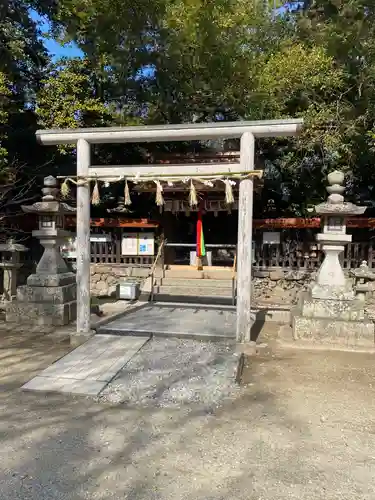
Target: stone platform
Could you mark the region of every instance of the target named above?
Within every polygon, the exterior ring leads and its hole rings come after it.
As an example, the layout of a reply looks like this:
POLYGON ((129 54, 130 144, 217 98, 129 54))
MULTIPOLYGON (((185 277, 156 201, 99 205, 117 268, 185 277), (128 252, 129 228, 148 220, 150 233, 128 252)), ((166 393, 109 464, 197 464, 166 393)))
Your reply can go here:
POLYGON ((76 319, 77 306, 75 302, 64 304, 44 303, 32 304, 12 302, 6 308, 6 322, 25 324, 30 324, 42 326, 62 326, 67 325, 76 319))
POLYGON ((364 308, 364 303, 356 298, 352 290, 348 290, 337 296, 328 287, 324 289, 310 289, 301 295, 299 304, 292 312, 293 340, 314 341, 329 344, 344 345, 348 347, 363 346, 375 346, 374 324, 366 315, 364 308), (321 299, 317 294, 323 291, 327 296, 323 293, 321 299))
MULTIPOLYGON (((217 305, 208 305, 187 303, 157 302, 143 302, 133 306, 122 315, 110 321, 104 320, 97 326, 92 327, 100 334, 130 335, 134 336, 151 335, 157 337, 171 337, 202 340, 216 341, 235 338, 236 322, 236 310, 235 306, 217 305)), ((273 304, 255 304, 251 311, 255 320, 252 331, 255 340, 262 325, 267 323, 284 324, 290 324, 290 307, 273 304)))
POLYGON ((334 319, 342 321, 362 321, 366 319, 363 303, 358 300, 352 299, 344 300, 346 299, 336 300, 332 298, 324 299, 315 298, 306 293, 302 295, 302 300, 301 315, 306 318, 311 318, 334 319))
POLYGON ((175 337, 191 339, 212 340, 234 339, 236 327, 236 312, 234 307, 226 306, 206 306, 190 304, 170 303, 145 303, 132 309, 121 317, 99 327, 96 331, 101 334, 140 336, 149 335, 160 337, 175 337))
POLYGON ((298 315, 293 315, 293 332, 294 340, 313 341, 329 344, 344 345, 348 347, 367 346, 375 346, 374 327, 374 323, 369 320, 356 321, 340 320, 332 318, 320 318, 312 317, 310 318, 298 315))

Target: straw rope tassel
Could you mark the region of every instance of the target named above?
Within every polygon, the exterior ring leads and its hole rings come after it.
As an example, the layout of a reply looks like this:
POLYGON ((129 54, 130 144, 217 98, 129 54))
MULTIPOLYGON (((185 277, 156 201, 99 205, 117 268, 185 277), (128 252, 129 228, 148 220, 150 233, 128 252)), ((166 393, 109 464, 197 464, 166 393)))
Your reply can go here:
POLYGON ((162 207, 164 204, 163 192, 163 188, 160 182, 161 181, 154 181, 156 185, 156 205, 160 207, 162 207))
POLYGON ((60 188, 61 194, 63 198, 67 198, 69 196, 70 190, 69 183, 69 179, 66 178, 60 188))
POLYGON ((100 196, 98 184, 98 182, 96 179, 94 187, 92 194, 92 198, 91 201, 92 205, 99 205, 100 203, 100 196))
POLYGON ((195 186, 192 180, 190 182, 189 202, 190 207, 196 206, 198 205, 197 194, 195 186))
POLYGON ((131 199, 128 184, 126 179, 125 181, 124 198, 124 202, 125 206, 131 205, 132 203, 131 199))
POLYGON ((234 199, 232 185, 229 179, 226 179, 225 182, 225 201, 227 205, 230 205, 234 203, 234 199))

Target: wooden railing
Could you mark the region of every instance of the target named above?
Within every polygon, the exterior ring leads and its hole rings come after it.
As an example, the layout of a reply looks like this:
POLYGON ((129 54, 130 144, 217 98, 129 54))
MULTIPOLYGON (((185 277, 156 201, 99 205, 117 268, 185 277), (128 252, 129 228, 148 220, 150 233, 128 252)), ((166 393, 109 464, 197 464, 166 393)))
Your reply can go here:
MULTIPOLYGON (((307 242, 305 232, 300 232, 298 239, 289 238, 276 245, 270 245, 262 244, 262 232, 254 229, 254 240, 253 265, 254 269, 267 269, 271 268, 317 270, 322 262, 323 254, 315 241, 315 235, 311 234, 307 242)), ((121 248, 122 237, 125 230, 121 228, 106 228, 106 232, 112 234, 109 242, 91 242, 91 262, 98 264, 111 264, 151 268, 155 260, 155 256, 130 256, 122 255, 121 248)), ((359 267, 362 261, 366 260, 370 269, 375 269, 375 241, 368 239, 347 244, 341 257, 343 268, 349 270, 359 267)), ((195 249, 195 243, 169 243, 165 246, 166 256, 166 264, 189 264, 190 251, 195 249)), ((213 265, 232 267, 236 249, 236 245, 227 244, 206 244, 206 250, 212 251, 213 265)), ((42 253, 42 248, 37 240, 31 239, 25 244, 31 249, 22 256, 25 265, 38 262, 42 253)), ((92 232, 103 233, 103 228, 93 228, 92 232)), ((364 238, 369 236, 363 234, 364 238)))
MULTIPOLYGON (((255 269, 263 269, 274 268, 315 270, 319 268, 323 259, 323 253, 315 242, 307 243, 284 242, 278 245, 255 245, 255 251, 253 257, 253 265, 255 269)), ((362 261, 366 260, 370 268, 375 269, 375 245, 370 242, 353 242, 348 244, 340 258, 344 269, 353 269, 359 267, 362 261)))
POLYGON ((163 239, 160 244, 158 250, 157 254, 150 271, 149 276, 150 278, 151 276, 151 295, 150 300, 153 301, 154 294, 155 276, 155 271, 158 264, 159 264, 162 269, 164 269, 164 247, 167 241, 163 239))
MULTIPOLYGON (((118 228, 110 228, 112 229, 106 233, 111 235, 110 241, 96 242, 90 242, 91 256, 91 262, 94 263, 117 264, 132 265, 139 267, 150 267, 154 261, 154 255, 144 256, 138 256, 136 255, 132 256, 122 255, 122 250, 121 248, 123 235, 126 229, 118 228)), ((97 234, 102 234, 103 230, 100 228, 92 228, 92 233, 97 234)))

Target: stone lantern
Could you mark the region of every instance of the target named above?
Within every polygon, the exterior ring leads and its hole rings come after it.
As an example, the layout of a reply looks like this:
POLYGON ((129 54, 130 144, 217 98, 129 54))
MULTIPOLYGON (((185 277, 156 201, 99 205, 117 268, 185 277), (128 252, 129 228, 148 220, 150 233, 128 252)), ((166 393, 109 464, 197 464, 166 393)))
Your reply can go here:
POLYGON ((346 221, 349 216, 364 214, 365 208, 344 201, 343 193, 345 189, 343 185, 345 175, 341 172, 335 171, 328 175, 328 185, 327 190, 329 194, 327 201, 315 207, 316 212, 321 215, 323 231, 317 235, 317 240, 324 254, 324 259, 318 272, 316 280, 306 292, 302 292, 299 304, 292 314, 294 339, 313 340, 323 340, 329 343, 344 343, 348 345, 356 345, 361 343, 364 338, 368 342, 374 343, 374 325, 366 315, 364 309, 364 302, 357 297, 353 288, 351 280, 346 279, 339 257, 344 250, 347 243, 351 241, 351 235, 346 234, 346 221))
POLYGON ((329 297, 333 295, 344 296, 348 293, 350 297, 354 294, 351 284, 345 277, 339 258, 340 254, 344 251, 346 244, 352 241, 351 235, 346 234, 346 221, 349 216, 360 215, 364 213, 367 207, 361 207, 345 201, 342 193, 346 190, 343 185, 344 179, 344 174, 339 171, 334 171, 327 176, 329 186, 326 188, 329 194, 327 202, 317 205, 315 208, 316 213, 321 215, 323 231, 317 235, 317 241, 320 245, 325 255, 323 262, 318 272, 316 285, 313 290, 314 295, 325 296, 329 297))
POLYGON ((41 325, 64 325, 76 319, 76 276, 67 266, 60 252, 60 247, 71 234, 64 229, 64 216, 75 211, 75 208, 61 202, 56 198, 59 191, 57 181, 54 177, 50 176, 44 179, 43 197, 41 202, 37 202, 30 206, 22 206, 22 210, 26 213, 38 215, 39 228, 31 233, 38 239, 44 248, 43 254, 36 268, 36 272, 28 277, 27 285, 18 287, 17 292, 17 300, 8 308, 6 317, 7 321, 28 322, 41 325))
POLYGON ((16 243, 13 239, 9 239, 6 243, 0 244, 0 251, 1 255, 0 268, 3 269, 3 296, 4 300, 9 301, 13 299, 16 295, 17 281, 17 273, 19 268, 23 265, 20 261, 20 254, 29 250, 28 248, 21 244, 16 243))
POLYGON ((372 284, 375 280, 375 273, 370 270, 367 264, 367 261, 362 261, 360 267, 351 271, 350 273, 353 277, 355 281, 354 289, 357 296, 360 300, 365 301, 368 296, 373 292, 373 284, 372 284))

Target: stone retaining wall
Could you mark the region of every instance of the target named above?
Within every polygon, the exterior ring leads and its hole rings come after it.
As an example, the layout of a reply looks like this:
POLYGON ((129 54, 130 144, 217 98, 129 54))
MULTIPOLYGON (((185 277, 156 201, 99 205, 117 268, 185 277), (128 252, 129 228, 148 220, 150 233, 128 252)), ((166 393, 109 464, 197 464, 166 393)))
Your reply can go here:
POLYGON ((132 267, 119 264, 91 264, 90 273, 91 274, 90 287, 91 295, 100 297, 111 296, 115 296, 116 292, 116 286, 122 278, 131 277, 143 279, 146 279, 151 268, 132 267))
POLYGON ((306 289, 311 281, 315 279, 316 272, 312 272, 303 270, 299 271, 286 271, 277 268, 270 270, 253 270, 253 299, 256 301, 277 304, 292 305, 297 303, 300 292, 306 289))
MULTIPOLYGON (((299 292, 306 288, 310 281, 315 277, 315 273, 304 271, 284 271, 280 268, 271 270, 253 271, 253 287, 254 298, 262 301, 287 304, 292 304, 296 303, 299 292)), ((146 279, 150 270, 149 268, 131 267, 118 264, 92 264, 90 269, 91 273, 91 293, 95 296, 114 296, 117 284, 121 278, 131 277, 143 279, 146 279)))
MULTIPOLYGON (((253 289, 254 299, 263 302, 276 303, 288 305, 296 304, 301 291, 305 290, 311 281, 315 279, 316 275, 316 271, 311 272, 306 270, 294 271, 283 270, 282 268, 274 268, 267 270, 253 270, 253 289)), ((103 297, 106 296, 114 296, 116 291, 116 286, 122 278, 130 277, 146 279, 150 271, 150 267, 132 267, 128 265, 120 264, 91 264, 91 285, 90 289, 93 296, 103 297)))

